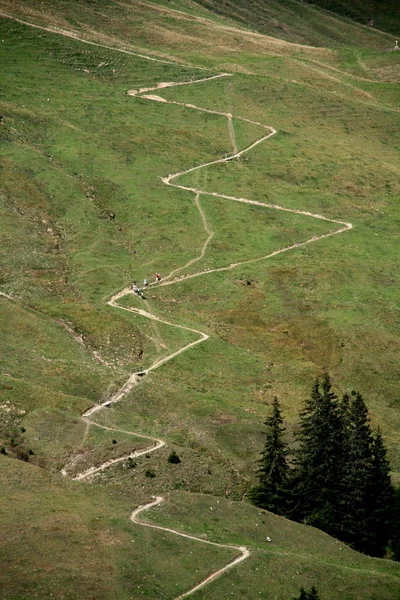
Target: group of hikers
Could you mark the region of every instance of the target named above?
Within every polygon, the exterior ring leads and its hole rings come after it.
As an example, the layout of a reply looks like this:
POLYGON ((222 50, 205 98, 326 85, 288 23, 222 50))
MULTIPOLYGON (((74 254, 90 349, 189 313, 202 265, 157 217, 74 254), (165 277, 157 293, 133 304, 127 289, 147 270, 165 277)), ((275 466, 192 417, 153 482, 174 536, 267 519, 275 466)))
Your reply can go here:
MULTIPOLYGON (((145 299, 142 289, 138 286, 136 281, 135 280, 132 284, 132 286, 133 292, 139 296, 143 299, 145 299)), ((156 283, 162 280, 158 272, 155 275, 155 281, 156 283)), ((149 283, 147 279, 145 277, 143 281, 143 286, 144 288, 148 287, 149 283)))

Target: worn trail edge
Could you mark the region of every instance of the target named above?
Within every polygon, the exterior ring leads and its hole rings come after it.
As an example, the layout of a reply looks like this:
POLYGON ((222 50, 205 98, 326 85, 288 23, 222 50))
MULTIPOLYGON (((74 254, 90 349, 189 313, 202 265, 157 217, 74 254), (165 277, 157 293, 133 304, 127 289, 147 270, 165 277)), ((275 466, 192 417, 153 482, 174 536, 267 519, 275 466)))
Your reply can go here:
MULTIPOLYGON (((163 184, 193 193, 195 197, 195 202, 203 222, 204 229, 208 236, 203 245, 200 255, 192 259, 185 265, 174 270, 156 285, 160 287, 177 283, 184 280, 223 271, 229 271, 241 265, 267 259, 289 251, 352 229, 352 224, 309 212, 256 201, 180 185, 175 181, 181 176, 209 166, 228 162, 240 157, 277 133, 273 127, 238 116, 233 118, 264 128, 267 133, 242 150, 238 150, 235 135, 232 114, 208 109, 181 102, 171 101, 152 93, 167 88, 201 83, 220 78, 233 76, 227 72, 199 79, 181 82, 162 82, 153 87, 127 91, 128 95, 148 100, 181 106, 195 110, 225 117, 227 118, 229 135, 234 153, 226 157, 207 162, 183 171, 174 173, 162 178, 163 184), (200 204, 200 195, 205 195, 286 212, 294 213, 329 222, 340 226, 326 233, 279 249, 263 256, 217 268, 178 277, 174 277, 177 272, 192 265, 203 257, 213 234, 208 227, 205 215, 200 204)), ((112 396, 100 404, 96 404, 83 413, 81 417, 87 427, 85 436, 89 427, 94 426, 107 430, 128 434, 151 442, 151 446, 107 461, 98 466, 92 466, 71 478, 81 482, 114 465, 158 450, 167 444, 164 440, 129 431, 105 426, 91 419, 94 415, 107 407, 120 401, 149 373, 186 351, 207 340, 209 336, 201 331, 168 321, 142 309, 119 305, 117 300, 133 292, 129 286, 111 297, 107 304, 118 309, 128 311, 149 319, 197 334, 197 339, 165 357, 154 362, 146 369, 132 374, 122 387, 112 396)), ((152 501, 135 509, 132 513, 130 519, 133 523, 169 533, 204 544, 237 551, 239 555, 223 567, 214 572, 192 588, 175 599, 180 600, 189 596, 213 581, 222 574, 249 557, 250 552, 247 547, 213 542, 172 529, 139 520, 138 515, 162 503, 165 499, 159 495, 152 501)), ((133 55, 152 61, 170 64, 180 64, 173 61, 168 61, 118 48, 114 48, 83 39, 76 32, 36 25, 1 12, 0 16, 12 19, 28 26, 69 37, 81 42, 133 55)), ((66 477, 72 460, 60 472, 66 477)), ((0 291, 0 296, 14 300, 11 296, 0 291)), ((205 71, 202 67, 193 67, 205 71)))

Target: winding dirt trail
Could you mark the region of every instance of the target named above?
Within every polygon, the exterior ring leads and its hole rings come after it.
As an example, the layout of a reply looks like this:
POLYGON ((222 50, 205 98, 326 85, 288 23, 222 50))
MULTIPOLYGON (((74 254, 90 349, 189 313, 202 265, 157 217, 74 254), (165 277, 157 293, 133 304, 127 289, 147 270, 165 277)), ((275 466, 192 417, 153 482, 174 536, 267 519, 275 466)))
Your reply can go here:
MULTIPOLYGON (((306 211, 291 209, 277 205, 259 202, 254 200, 207 191, 178 184, 176 180, 181 176, 209 166, 228 162, 237 159, 274 135, 276 131, 273 127, 238 116, 233 118, 262 127, 267 132, 239 152, 236 141, 232 114, 213 110, 186 103, 168 100, 154 93, 166 88, 198 84, 221 78, 233 76, 227 72, 199 79, 181 82, 162 82, 153 87, 128 91, 129 96, 175 105, 183 106, 189 109, 226 117, 229 137, 232 144, 233 153, 229 156, 198 165, 184 171, 174 173, 162 178, 163 184, 193 193, 195 203, 198 209, 207 237, 198 256, 192 259, 187 264, 173 270, 159 283, 150 285, 164 286, 178 283, 184 280, 223 271, 229 271, 241 265, 263 260, 352 229, 351 223, 329 218, 306 211), (264 256, 212 269, 181 276, 176 274, 202 259, 214 234, 209 228, 199 200, 204 195, 301 215, 329 222, 338 227, 324 234, 276 250, 264 256)), ((158 450, 167 444, 164 440, 134 432, 106 426, 93 420, 94 416, 108 406, 119 402, 139 384, 146 375, 183 353, 204 342, 209 338, 208 334, 199 330, 165 320, 150 312, 139 308, 121 306, 117 301, 123 297, 134 292, 128 287, 115 294, 107 302, 109 306, 136 314, 142 317, 196 334, 197 339, 185 345, 178 350, 154 362, 146 369, 133 373, 117 392, 100 404, 96 404, 84 412, 81 417, 86 426, 85 435, 87 437, 90 426, 94 426, 109 431, 131 435, 149 442, 149 447, 106 461, 99 465, 94 465, 73 476, 72 479, 79 481, 87 480, 96 474, 130 458, 136 458, 158 450)), ((139 520, 139 515, 162 503, 164 499, 160 495, 152 501, 135 509, 129 518, 135 524, 159 530, 204 544, 234 550, 239 554, 222 568, 215 571, 192 588, 174 600, 178 600, 188 597, 249 557, 250 551, 245 547, 213 542, 172 529, 139 520)), ((85 43, 141 57, 151 61, 173 64, 178 63, 140 54, 123 49, 113 48, 81 38, 78 33, 57 28, 36 25, 0 12, 0 16, 7 17, 31 27, 66 36, 85 43)), ((74 463, 74 457, 60 471, 64 476, 68 476, 74 463)), ((0 291, 1 296, 13 301, 13 298, 0 291)), ((209 70, 199 67, 195 67, 202 71, 209 70)))
MULTIPOLYGON (((188 279, 223 271, 229 271, 241 265, 267 259, 337 234, 342 233, 352 228, 352 224, 309 212, 261 202, 245 198, 232 196, 181 185, 175 181, 181 176, 212 165, 224 163, 237 159, 277 133, 273 127, 241 117, 234 118, 262 127, 267 132, 242 150, 238 150, 234 130, 232 114, 203 108, 195 105, 168 100, 154 93, 166 88, 203 83, 211 80, 231 76, 226 73, 220 74, 188 82, 161 82, 154 87, 128 91, 128 95, 152 101, 182 106, 188 109, 219 115, 227 118, 229 137, 234 151, 231 155, 198 165, 184 171, 174 173, 162 178, 163 184, 193 193, 195 203, 199 212, 207 238, 203 244, 199 256, 192 259, 184 265, 173 270, 161 282, 149 284, 160 287, 181 282, 188 279), (210 229, 200 203, 201 195, 210 196, 238 202, 301 215, 329 222, 339 227, 318 236, 314 236, 303 242, 298 242, 276 250, 266 255, 213 269, 198 272, 177 277, 179 272, 193 265, 204 257, 208 245, 214 234, 210 229)), ((99 466, 93 466, 78 474, 73 479, 82 481, 89 478, 95 474, 130 458, 136 458, 157 450, 165 445, 165 441, 147 436, 114 428, 106 427, 92 420, 91 417, 105 407, 120 401, 149 373, 209 338, 207 333, 169 321, 141 308, 121 306, 117 301, 128 294, 133 294, 132 288, 125 288, 113 296, 108 302, 110 306, 136 314, 145 318, 193 333, 198 336, 196 340, 187 344, 178 350, 161 359, 154 361, 147 369, 132 374, 128 380, 117 393, 103 403, 92 407, 83 414, 82 418, 88 426, 92 425, 111 431, 127 433, 152 442, 149 447, 118 458, 108 460, 99 466)), ((223 548, 229 548, 238 552, 238 556, 222 568, 217 570, 187 592, 180 596, 176 600, 187 597, 210 583, 226 571, 237 565, 250 555, 250 551, 245 547, 216 543, 186 534, 177 530, 160 526, 139 520, 138 515, 162 503, 164 500, 161 496, 133 511, 131 521, 137 524, 170 533, 185 538, 223 548)), ((61 471, 66 475, 69 465, 61 471)))
POLYGON ((222 568, 214 572, 203 580, 198 584, 187 592, 174 599, 179 600, 187 597, 196 591, 202 588, 218 577, 224 572, 230 569, 247 558, 250 554, 249 550, 243 546, 237 546, 213 542, 177 531, 173 529, 160 526, 138 520, 138 515, 143 512, 158 505, 164 501, 163 497, 159 496, 149 503, 139 507, 133 511, 130 518, 132 522, 148 527, 174 534, 184 538, 194 540, 208 545, 240 551, 240 555, 235 558, 222 568))

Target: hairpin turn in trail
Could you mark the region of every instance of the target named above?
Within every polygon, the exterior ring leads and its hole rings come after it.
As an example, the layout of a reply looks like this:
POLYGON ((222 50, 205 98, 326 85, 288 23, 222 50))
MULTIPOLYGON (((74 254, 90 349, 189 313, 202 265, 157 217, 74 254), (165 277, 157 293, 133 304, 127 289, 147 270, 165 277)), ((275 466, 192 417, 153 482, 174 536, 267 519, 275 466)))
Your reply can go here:
MULTIPOLYGON (((350 223, 328 218, 321 215, 296 209, 289 209, 278 205, 262 203, 254 200, 217 193, 180 185, 175 181, 181 176, 206 167, 235 160, 276 134, 276 130, 272 127, 241 117, 234 117, 240 120, 263 127, 267 132, 244 149, 238 151, 232 120, 232 114, 214 111, 193 105, 175 101, 170 101, 152 92, 158 92, 162 89, 200 83, 231 75, 224 73, 193 81, 177 82, 163 82, 153 87, 128 91, 129 96, 144 98, 143 99, 182 106, 191 109, 227 117, 229 134, 233 149, 233 153, 227 157, 218 159, 167 176, 161 179, 166 185, 178 188, 194 194, 196 204, 203 222, 204 229, 208 236, 202 247, 200 255, 190 260, 187 264, 172 271, 157 286, 171 285, 187 279, 208 275, 216 272, 232 270, 240 265, 267 259, 334 235, 342 233, 352 228, 350 223), (340 227, 321 235, 312 237, 304 242, 294 243, 263 256, 217 268, 181 276, 174 276, 180 271, 192 265, 203 257, 213 234, 208 227, 206 217, 200 205, 200 199, 202 195, 210 196, 281 211, 299 214, 333 223, 340 227)), ((121 430, 104 427, 89 418, 104 407, 121 400, 146 375, 177 356, 208 339, 208 335, 201 331, 168 321, 142 309, 123 306, 117 303, 120 298, 133 292, 131 288, 125 288, 113 296, 107 303, 111 306, 134 313, 143 317, 197 334, 197 339, 162 359, 156 361, 144 371, 133 373, 125 384, 116 394, 101 405, 97 405, 88 410, 82 417, 86 423, 116 432, 121 430)), ((187 597, 199 589, 210 583, 222 574, 247 558, 250 554, 248 548, 208 541, 171 529, 140 521, 137 515, 158 505, 163 501, 163 497, 157 497, 151 502, 136 509, 131 516, 132 522, 211 545, 237 550, 239 553, 237 557, 222 568, 214 572, 196 586, 180 596, 176 600, 187 597)), ((108 460, 98 467, 91 467, 74 478, 81 480, 90 476, 130 457, 134 458, 157 450, 166 444, 163 440, 141 435, 139 437, 148 439, 152 444, 149 448, 115 459, 108 460)), ((138 436, 136 432, 123 432, 138 436)))
MULTIPOLYGON (((241 265, 268 259, 289 251, 347 231, 353 228, 351 223, 329 218, 303 210, 291 209, 273 204, 264 203, 249 199, 207 191, 178 184, 176 180, 181 176, 209 166, 229 162, 235 160, 276 134, 276 130, 270 126, 241 117, 234 116, 236 119, 261 127, 267 132, 242 150, 238 151, 231 113, 211 110, 187 103, 168 100, 158 95, 159 91, 166 88, 198 84, 216 79, 233 76, 227 72, 194 80, 179 82, 162 82, 153 87, 128 91, 130 96, 173 105, 183 106, 189 109, 226 117, 233 153, 229 156, 198 165, 184 171, 174 173, 162 178, 165 185, 187 191, 194 194, 195 202, 203 222, 204 229, 208 236, 202 247, 200 255, 181 267, 175 269, 155 285, 160 287, 177 283, 184 280, 224 271, 230 271, 241 265), (276 250, 266 255, 217 268, 181 276, 175 276, 178 272, 194 264, 202 258, 213 235, 208 226, 206 218, 200 203, 201 196, 209 196, 301 215, 329 222, 339 227, 328 232, 276 250)), ((184 352, 207 340, 209 336, 204 332, 165 320, 145 310, 133 307, 125 307, 117 303, 123 296, 134 293, 131 288, 124 288, 107 302, 110 306, 137 314, 153 321, 158 322, 196 334, 199 338, 167 356, 154 362, 144 370, 132 373, 127 381, 116 393, 101 404, 96 404, 82 414, 82 419, 86 425, 86 436, 89 427, 94 426, 105 430, 127 434, 150 441, 149 447, 114 459, 109 459, 100 465, 91 467, 74 476, 74 480, 87 480, 94 475, 130 458, 136 458, 155 451, 165 446, 166 441, 138 433, 105 426, 91 418, 106 407, 121 401, 148 374, 184 352)), ((245 547, 213 542, 172 529, 139 520, 140 514, 162 503, 164 499, 159 495, 149 503, 135 509, 132 513, 130 519, 133 523, 169 533, 205 544, 237 551, 238 555, 224 567, 215 571, 192 588, 175 599, 186 598, 250 556, 250 551, 245 547)), ((177 63, 121 49, 110 47, 81 38, 78 33, 50 27, 41 26, 21 20, 1 12, 1 16, 9 18, 29 26, 52 33, 69 37, 81 42, 136 56, 151 61, 173 64, 177 63)), ((67 477, 71 461, 60 471, 67 477)), ((13 298, 0 291, 1 296, 13 300, 13 298)))

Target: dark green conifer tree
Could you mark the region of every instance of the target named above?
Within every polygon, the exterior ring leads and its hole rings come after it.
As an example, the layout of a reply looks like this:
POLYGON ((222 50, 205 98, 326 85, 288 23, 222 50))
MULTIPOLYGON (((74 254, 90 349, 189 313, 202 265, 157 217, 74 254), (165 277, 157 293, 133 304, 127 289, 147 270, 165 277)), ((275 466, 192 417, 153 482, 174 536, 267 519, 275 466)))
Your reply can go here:
POLYGON ((367 407, 360 393, 352 392, 352 398, 349 412, 348 435, 348 453, 344 465, 344 487, 341 499, 342 512, 340 538, 349 543, 357 550, 368 553, 371 545, 371 536, 369 529, 368 499, 372 479, 373 459, 372 447, 373 443, 372 432, 370 427, 367 407))
POLYGON ((282 439, 285 430, 278 400, 275 396, 272 404, 273 410, 272 414, 265 422, 267 428, 265 445, 259 463, 259 467, 257 472, 259 480, 259 484, 253 487, 249 495, 251 500, 255 505, 278 514, 285 514, 286 510, 287 490, 287 486, 289 478, 289 467, 287 463, 287 445, 282 439))
POLYGON ((387 457, 387 451, 384 445, 382 435, 379 429, 374 433, 372 443, 372 466, 371 479, 368 491, 367 505, 368 517, 367 525, 370 541, 370 546, 367 553, 376 556, 381 557, 385 555, 392 532, 394 518, 395 498, 395 490, 390 477, 390 464, 387 457))
POLYGON ((380 430, 373 434, 370 425, 367 407, 360 393, 353 391, 351 397, 345 394, 340 403, 332 390, 330 378, 326 373, 321 381, 316 380, 301 416, 299 446, 295 456, 295 468, 290 470, 286 459, 288 452, 287 445, 281 440, 284 430, 278 399, 274 399, 272 416, 265 421, 268 428, 265 447, 259 462, 258 474, 260 483, 251 490, 250 499, 258 506, 317 527, 349 544, 359 551, 375 556, 384 556, 390 546, 393 558, 400 560, 400 490, 395 491, 390 478, 390 466, 380 430))
POLYGON ((315 587, 313 586, 310 591, 311 592, 306 592, 304 588, 301 588, 300 594, 301 595, 291 600, 320 600, 320 598, 317 591, 315 587))
POLYGON ((351 403, 349 394, 345 393, 342 398, 342 400, 339 407, 339 413, 343 423, 343 425, 346 429, 348 427, 350 419, 350 407, 351 403))
POLYGON ((320 600, 320 598, 317 591, 315 587, 313 586, 310 591, 309 594, 308 600, 320 600))
POLYGON ((394 506, 391 533, 391 546, 392 556, 393 560, 400 561, 400 486, 398 486, 395 491, 394 506))
POLYGON ((321 382, 317 379, 314 384, 311 395, 301 415, 301 427, 299 437, 300 444, 296 459, 296 478, 293 493, 296 504, 293 517, 320 528, 332 535, 336 535, 338 530, 339 510, 339 501, 342 478, 343 450, 343 430, 340 409, 336 396, 333 392, 329 377, 326 373, 321 382))
POLYGON ((347 469, 346 464, 349 460, 350 444, 350 431, 351 409, 351 402, 350 397, 346 392, 343 396, 339 406, 339 415, 341 423, 342 437, 342 474, 347 469))

